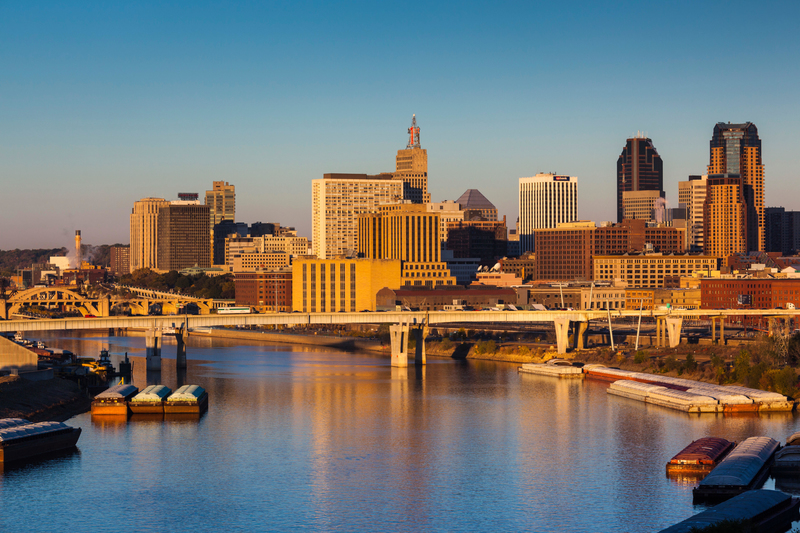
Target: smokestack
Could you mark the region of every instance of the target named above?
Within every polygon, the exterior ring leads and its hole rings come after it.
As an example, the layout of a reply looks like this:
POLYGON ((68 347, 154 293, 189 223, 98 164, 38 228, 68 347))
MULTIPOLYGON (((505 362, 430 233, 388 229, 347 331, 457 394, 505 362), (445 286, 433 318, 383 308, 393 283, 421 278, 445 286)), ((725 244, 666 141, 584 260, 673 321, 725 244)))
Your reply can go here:
POLYGON ((77 264, 76 266, 77 270, 81 268, 82 261, 81 248, 81 231, 76 229, 75 237, 76 259, 77 264))

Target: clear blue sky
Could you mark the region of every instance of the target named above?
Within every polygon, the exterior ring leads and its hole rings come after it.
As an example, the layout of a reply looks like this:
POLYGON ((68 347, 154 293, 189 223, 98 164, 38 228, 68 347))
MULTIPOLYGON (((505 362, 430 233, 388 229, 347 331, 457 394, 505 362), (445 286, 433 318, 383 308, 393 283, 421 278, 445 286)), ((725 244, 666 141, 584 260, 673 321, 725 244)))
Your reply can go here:
POLYGON ((392 172, 396 150, 405 147, 411 115, 416 113, 429 159, 429 187, 434 201, 457 198, 467 188, 479 188, 513 224, 517 214, 517 179, 547 170, 579 176, 580 218, 613 220, 616 162, 626 139, 640 130, 647 132, 663 158, 668 201, 677 202, 677 181, 705 172, 711 131, 716 121, 753 122, 759 127, 766 170, 766 204, 798 209, 800 46, 797 30, 799 2, 447 2, 238 2, 0 2, 0 249, 70 245, 75 229, 82 229, 85 243, 127 243, 132 202, 147 195, 175 199, 179 191, 203 193, 217 179, 236 184, 238 221, 278 221, 310 236, 311 180, 329 172, 392 172))

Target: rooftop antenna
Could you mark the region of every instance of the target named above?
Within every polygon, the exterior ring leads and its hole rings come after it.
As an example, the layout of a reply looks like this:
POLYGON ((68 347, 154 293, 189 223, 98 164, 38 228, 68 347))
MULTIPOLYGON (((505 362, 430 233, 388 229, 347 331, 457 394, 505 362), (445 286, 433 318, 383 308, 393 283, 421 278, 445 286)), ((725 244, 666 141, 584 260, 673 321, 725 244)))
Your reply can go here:
POLYGON ((419 138, 420 129, 417 125, 415 115, 415 113, 412 117, 412 124, 408 131, 410 139, 406 149, 416 148, 420 148, 420 136, 419 138))

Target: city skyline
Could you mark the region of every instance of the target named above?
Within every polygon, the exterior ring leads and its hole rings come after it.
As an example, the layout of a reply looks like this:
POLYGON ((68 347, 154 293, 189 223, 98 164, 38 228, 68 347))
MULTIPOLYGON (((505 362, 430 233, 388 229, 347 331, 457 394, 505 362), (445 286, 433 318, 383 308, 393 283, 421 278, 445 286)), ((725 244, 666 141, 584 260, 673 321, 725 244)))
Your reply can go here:
POLYGON ((453 18, 453 4, 427 8, 412 20, 398 7, 345 8, 296 6, 223 8, 204 3, 187 14, 186 8, 71 5, 38 9, 36 4, 4 6, 5 29, 0 35, 6 72, 0 109, 6 126, 0 136, 0 170, 9 200, 0 212, 2 232, 0 249, 69 246, 76 228, 84 231, 84 243, 127 243, 130 204, 144 197, 174 198, 179 191, 204 192, 213 181, 228 181, 238 188, 237 221, 277 220, 311 237, 310 181, 330 172, 381 172, 391 168, 393 155, 406 146, 409 115, 416 114, 429 155, 429 190, 433 201, 453 200, 467 188, 481 189, 512 225, 517 218, 517 179, 544 171, 581 176, 580 219, 615 220, 615 166, 621 143, 641 129, 652 139, 664 161, 664 188, 671 207, 678 205, 678 182, 706 171, 709 140, 716 122, 757 123, 764 148, 765 206, 800 210, 794 185, 796 143, 790 127, 800 107, 793 94, 799 75, 784 66, 798 60, 789 22, 800 6, 765 6, 756 15, 745 10, 683 5, 659 12, 657 28, 644 23, 656 8, 640 11, 577 3, 524 9, 472 8, 453 18), (725 65, 715 62, 716 38, 708 26, 759 33, 758 44, 732 44, 741 62, 752 66, 759 91, 719 91, 721 80, 730 78, 725 65), (657 61, 643 65, 624 53, 634 41, 643 44, 657 61), (564 39, 543 39, 533 28, 568 29, 564 39), (395 83, 396 71, 412 72, 411 81, 395 83), (408 40, 418 43, 414 55, 406 52, 408 40))

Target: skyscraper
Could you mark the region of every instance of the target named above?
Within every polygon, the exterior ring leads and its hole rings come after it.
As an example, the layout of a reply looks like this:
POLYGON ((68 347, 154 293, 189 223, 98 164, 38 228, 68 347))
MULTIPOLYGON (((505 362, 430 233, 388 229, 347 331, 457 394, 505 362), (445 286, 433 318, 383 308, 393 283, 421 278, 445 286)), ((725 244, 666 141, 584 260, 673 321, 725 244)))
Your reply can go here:
MULTIPOLYGON (((214 249, 214 226, 224 221, 235 221, 235 186, 223 181, 212 181, 212 190, 207 190, 205 194, 205 205, 209 207, 209 231, 210 245, 212 250, 214 249)), ((212 262, 216 260, 212 252, 212 262)))
POLYGON ((663 163, 653 144, 652 140, 641 135, 627 139, 626 144, 617 162, 617 222, 624 220, 623 192, 630 191, 659 191, 661 198, 665 196, 663 190, 663 163))
POLYGON ((428 167, 427 150, 421 148, 419 135, 420 129, 416 123, 415 114, 412 118, 412 125, 408 130, 410 138, 406 149, 397 151, 396 162, 396 171, 393 178, 403 182, 403 198, 414 203, 430 203, 430 196, 428 189, 428 167))
POLYGON ((577 177, 544 173, 531 177, 519 178, 519 229, 520 253, 527 251, 535 251, 534 231, 538 229, 555 228, 561 223, 567 223, 576 221, 578 217, 578 188, 577 177))
POLYGON ((441 256, 440 218, 438 213, 428 211, 427 206, 404 203, 400 204, 380 206, 372 213, 360 215, 358 220, 359 240, 359 256, 371 259, 393 259, 401 261, 401 278, 404 285, 422 285, 430 287, 438 285, 452 285, 456 283, 441 256))
POLYGON ((134 203, 130 219, 130 272, 143 268, 157 269, 158 243, 158 214, 160 209, 170 204, 164 198, 144 198, 134 203))
POLYGON ((761 142, 755 125, 748 122, 743 124, 719 123, 715 125, 710 145, 710 163, 708 167, 708 174, 718 174, 739 175, 742 179, 743 197, 748 209, 747 246, 747 251, 763 251, 765 246, 764 177, 764 169, 761 153, 761 142))
POLYGON ((731 254, 747 252, 747 214, 748 208, 744 197, 742 179, 738 174, 708 175, 703 221, 704 227, 704 253, 718 257, 725 262, 731 254))
POLYGON ((403 182, 392 179, 392 174, 369 175, 363 174, 325 174, 323 178, 312 180, 312 242, 313 254, 322 260, 343 254, 354 258, 358 248, 358 214, 372 212, 381 204, 395 203, 401 199, 403 194, 403 182))
POLYGON ((703 210, 703 206, 705 202, 708 176, 690 175, 688 180, 679 182, 679 205, 685 206, 687 213, 687 238, 688 249, 693 252, 699 252, 703 250, 704 237, 703 220, 704 215, 703 210))
POLYGON ((197 266, 202 268, 211 267, 211 243, 208 236, 209 205, 200 205, 198 201, 176 201, 160 208, 158 214, 158 254, 157 269, 162 270, 180 270, 188 267, 197 266))

